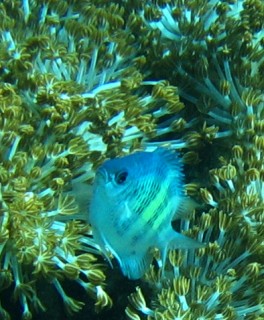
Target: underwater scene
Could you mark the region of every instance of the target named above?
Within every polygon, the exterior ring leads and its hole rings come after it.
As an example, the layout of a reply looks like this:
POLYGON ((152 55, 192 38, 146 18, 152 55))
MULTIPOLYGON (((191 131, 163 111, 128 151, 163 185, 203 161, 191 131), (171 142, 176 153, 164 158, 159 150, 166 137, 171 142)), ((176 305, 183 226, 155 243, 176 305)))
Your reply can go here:
POLYGON ((264 42, 264 0, 255 0, 0 0, 0 320, 83 320, 264 320, 264 42))

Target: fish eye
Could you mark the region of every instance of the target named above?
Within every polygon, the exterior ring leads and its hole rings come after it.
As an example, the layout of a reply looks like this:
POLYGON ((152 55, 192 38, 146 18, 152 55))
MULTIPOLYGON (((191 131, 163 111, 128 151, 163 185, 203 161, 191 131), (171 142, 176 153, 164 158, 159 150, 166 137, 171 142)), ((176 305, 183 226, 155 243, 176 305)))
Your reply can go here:
POLYGON ((115 175, 115 182, 118 184, 122 184, 126 181, 128 174, 128 172, 126 171, 119 171, 121 172, 117 172, 115 175))

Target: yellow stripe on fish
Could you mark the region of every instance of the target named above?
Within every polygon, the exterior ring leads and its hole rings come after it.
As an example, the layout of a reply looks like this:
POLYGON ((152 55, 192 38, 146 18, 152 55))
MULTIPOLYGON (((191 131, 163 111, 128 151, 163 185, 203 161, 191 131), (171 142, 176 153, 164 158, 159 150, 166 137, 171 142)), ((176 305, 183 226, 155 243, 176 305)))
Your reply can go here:
POLYGON ((182 164, 176 153, 163 148, 159 148, 153 152, 138 152, 124 157, 108 160, 99 168, 95 179, 89 217, 95 239, 105 253, 107 248, 117 258, 124 275, 132 279, 141 278, 151 262, 150 248, 156 247, 160 249, 165 260, 168 247, 193 248, 200 247, 198 243, 172 230, 171 222, 184 199, 183 190, 183 179, 182 164))

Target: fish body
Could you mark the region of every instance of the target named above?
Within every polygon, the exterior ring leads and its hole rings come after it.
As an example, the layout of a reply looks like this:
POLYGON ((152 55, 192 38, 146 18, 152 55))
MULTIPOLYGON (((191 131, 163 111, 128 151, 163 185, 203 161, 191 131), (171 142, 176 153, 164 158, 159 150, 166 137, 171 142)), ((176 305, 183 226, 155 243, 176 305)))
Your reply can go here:
POLYGON ((94 237, 104 252, 108 250, 117 258, 123 273, 131 279, 138 279, 143 275, 150 265, 152 257, 149 249, 156 247, 160 250, 164 261, 168 248, 196 248, 200 246, 196 241, 178 233, 172 228, 171 222, 180 210, 185 197, 183 193, 183 182, 184 178, 181 160, 174 152, 159 147, 153 152, 139 152, 126 156, 105 161, 97 171, 94 183, 92 199, 90 205, 90 215, 89 220, 92 226, 94 237))

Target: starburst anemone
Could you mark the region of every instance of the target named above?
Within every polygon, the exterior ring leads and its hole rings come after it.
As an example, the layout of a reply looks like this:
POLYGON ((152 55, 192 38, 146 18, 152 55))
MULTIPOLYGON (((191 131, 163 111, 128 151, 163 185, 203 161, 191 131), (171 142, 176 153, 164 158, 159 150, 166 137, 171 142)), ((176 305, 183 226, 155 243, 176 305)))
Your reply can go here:
MULTIPOLYGON (((61 1, 11 0, 0 3, 0 197, 0 319, 16 318, 31 319, 34 314, 47 315, 48 297, 53 288, 69 313, 80 312, 85 302, 93 301, 97 313, 108 306, 117 311, 119 320, 126 312, 118 310, 118 300, 127 299, 123 292, 133 291, 129 298, 126 314, 129 319, 261 319, 264 315, 263 306, 263 127, 263 32, 264 10, 262 0, 219 1, 185 1, 169 0, 147 1, 61 1), (122 291, 115 281, 118 269, 108 269, 86 221, 81 220, 87 213, 80 204, 78 196, 70 191, 80 182, 89 187, 93 180, 95 170, 105 159, 125 155, 139 149, 151 151, 160 145, 179 150, 185 163, 186 193, 197 201, 196 215, 192 212, 174 225, 176 229, 208 245, 195 251, 171 251, 165 266, 161 266, 160 253, 154 250, 153 265, 140 282, 130 284, 122 278, 122 291), (114 302, 108 295, 115 292, 114 302), (13 314, 14 307, 19 311, 13 314)), ((90 317, 96 319, 97 315, 88 308, 90 317)), ((55 319, 57 306, 50 311, 55 319)))
POLYGON ((207 179, 201 178, 200 185, 206 186, 197 192, 204 202, 241 218, 243 222, 253 228, 252 235, 256 232, 255 228, 260 227, 262 223, 263 185, 263 119, 264 105, 262 72, 264 59, 263 42, 263 22, 264 6, 261 1, 232 1, 226 2, 202 1, 198 3, 173 1, 165 2, 160 1, 153 6, 146 5, 138 15, 143 23, 152 29, 159 29, 163 43, 163 58, 158 60, 152 59, 153 65, 165 76, 166 70, 173 70, 166 78, 179 86, 179 94, 188 107, 183 110, 184 119, 191 129, 187 133, 183 133, 184 147, 198 153, 199 160, 206 161, 207 179), (159 11, 159 17, 155 19, 147 14, 150 7, 159 11), (204 156, 205 149, 210 147, 211 153, 204 156), (253 210, 254 214, 248 214, 253 210), (191 115, 187 109, 192 111, 191 115))
POLYGON ((176 113, 183 108, 175 88, 166 82, 144 79, 143 70, 145 58, 136 49, 136 40, 130 33, 124 19, 124 9, 116 3, 89 3, 85 1, 4 1, 0 6, 1 23, 0 28, 1 41, 0 48, 0 177, 1 199, 0 224, 0 284, 1 296, 0 319, 9 319, 11 312, 15 318, 13 306, 20 306, 22 319, 30 319, 35 311, 45 312, 48 294, 53 286, 64 304, 68 313, 79 312, 84 305, 83 299, 72 295, 66 283, 71 283, 94 300, 96 311, 112 306, 112 300, 108 294, 105 268, 98 245, 93 241, 89 224, 76 219, 87 215, 87 202, 84 210, 69 192, 78 181, 86 181, 87 190, 94 175, 94 170, 105 158, 127 153, 143 146, 147 148, 149 139, 158 133, 158 124, 169 113, 176 113), (47 291, 44 299, 41 290, 43 284, 47 291))
POLYGON ((152 289, 138 288, 130 297, 130 303, 126 311, 129 319, 261 319, 263 315, 263 297, 261 288, 263 281, 263 113, 263 86, 262 73, 264 53, 263 48, 263 21, 264 7, 262 1, 230 1, 226 2, 204 1, 195 2, 183 1, 161 1, 151 5, 146 2, 136 14, 138 21, 148 28, 160 32, 162 49, 159 53, 161 58, 152 57, 153 74, 162 76, 179 86, 179 95, 187 106, 182 114, 185 122, 189 124, 191 130, 183 134, 184 146, 188 151, 184 156, 189 172, 189 182, 186 186, 186 192, 208 206, 197 208, 198 215, 181 222, 180 229, 197 236, 200 240, 208 243, 207 248, 192 252, 172 251, 167 266, 166 279, 160 278, 160 266, 146 274, 146 281, 152 289), (193 161, 194 152, 196 161, 193 161))
MULTIPOLYGON (((263 283, 263 269, 261 261, 258 256, 263 254, 262 240, 251 234, 249 228, 243 227, 232 217, 216 209, 212 209, 207 213, 203 213, 194 228, 190 227, 193 219, 182 221, 181 228, 192 234, 196 234, 198 238, 207 241, 214 238, 214 242, 209 242, 207 247, 194 251, 170 251, 169 260, 166 266, 165 277, 161 273, 161 268, 153 268, 145 276, 145 280, 149 287, 143 291, 138 286, 135 292, 131 294, 126 312, 129 319, 260 319, 263 314, 263 297, 261 288, 263 283)), ((159 256, 156 261, 159 262, 159 256)))

